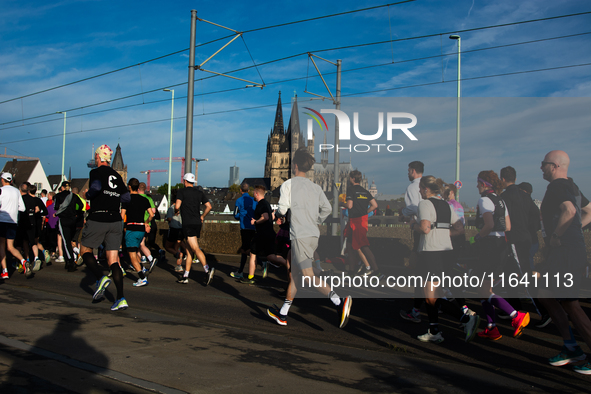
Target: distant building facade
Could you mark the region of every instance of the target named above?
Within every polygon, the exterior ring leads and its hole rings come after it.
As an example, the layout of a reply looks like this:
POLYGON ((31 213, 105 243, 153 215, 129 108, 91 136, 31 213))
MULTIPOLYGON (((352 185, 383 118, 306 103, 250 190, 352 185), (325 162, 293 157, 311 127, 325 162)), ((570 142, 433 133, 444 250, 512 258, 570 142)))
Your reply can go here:
POLYGON ((122 158, 121 148, 119 144, 118 144, 116 148, 116 151, 111 163, 111 167, 122 177, 126 185, 128 181, 128 179, 127 165, 126 164, 125 166, 122 158))
POLYGON ((239 167, 235 165, 231 167, 230 168, 229 180, 228 187, 229 187, 235 184, 239 184, 240 180, 239 175, 239 167))

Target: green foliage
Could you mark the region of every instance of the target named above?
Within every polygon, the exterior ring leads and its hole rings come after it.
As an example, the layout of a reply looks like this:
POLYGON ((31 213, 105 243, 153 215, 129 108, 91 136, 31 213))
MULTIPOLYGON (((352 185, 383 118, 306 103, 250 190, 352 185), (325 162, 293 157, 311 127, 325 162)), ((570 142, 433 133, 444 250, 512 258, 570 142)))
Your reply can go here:
POLYGON ((240 192, 240 186, 236 184, 232 184, 229 188, 229 191, 232 192, 240 192))
MULTIPOLYGON (((166 183, 158 187, 157 192, 159 194, 163 195, 167 195, 168 193, 168 183, 166 183)), ((181 188, 183 188, 183 184, 181 183, 177 183, 177 184, 172 186, 171 189, 171 193, 173 189, 174 190, 181 188)))

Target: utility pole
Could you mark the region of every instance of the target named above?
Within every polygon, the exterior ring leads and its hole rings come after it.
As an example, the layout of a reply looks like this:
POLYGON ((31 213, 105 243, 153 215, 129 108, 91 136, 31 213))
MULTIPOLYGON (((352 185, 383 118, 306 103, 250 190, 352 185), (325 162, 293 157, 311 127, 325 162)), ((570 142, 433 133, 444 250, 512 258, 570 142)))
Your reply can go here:
MULTIPOLYGON (((335 190, 333 193, 333 213, 332 215, 335 220, 332 225, 332 235, 336 237, 338 230, 338 224, 336 220, 339 216, 340 211, 339 204, 339 191, 336 187, 340 180, 340 162, 338 148, 340 139, 339 132, 339 122, 335 118, 335 139, 334 162, 334 184, 335 190)), ((337 58, 336 94, 336 102, 335 104, 336 110, 340 110, 341 102, 340 104, 341 92, 341 70, 342 60, 337 58)))
POLYGON ((197 10, 191 10, 191 22, 189 67, 188 82, 187 105, 186 128, 185 159, 185 166, 184 170, 186 174, 191 172, 192 147, 193 133, 193 120, 194 98, 194 85, 195 63, 195 46, 196 32, 197 10))

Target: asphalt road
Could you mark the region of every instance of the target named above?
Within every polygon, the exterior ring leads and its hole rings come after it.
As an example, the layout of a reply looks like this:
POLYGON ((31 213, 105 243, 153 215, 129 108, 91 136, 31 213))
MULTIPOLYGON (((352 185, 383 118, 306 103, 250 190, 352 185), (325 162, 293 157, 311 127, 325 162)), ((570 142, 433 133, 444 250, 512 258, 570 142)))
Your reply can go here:
MULTIPOLYGON (((91 303, 95 280, 83 267, 70 274, 58 263, 43 269, 28 280, 16 272, 10 279, 0 283, 0 301, 3 311, 0 335, 31 345, 40 344, 34 334, 22 334, 33 330, 36 324, 49 330, 60 323, 64 316, 70 316, 64 324, 76 325, 78 336, 98 342, 103 331, 79 323, 91 324, 93 316, 119 333, 113 337, 118 346, 144 352, 146 329, 139 333, 131 322, 138 321, 153 324, 150 348, 161 346, 173 337, 182 342, 181 333, 198 331, 186 347, 179 346, 173 350, 174 358, 159 366, 173 374, 181 368, 173 364, 187 357, 197 347, 208 354, 207 358, 186 367, 198 374, 212 358, 220 364, 211 372, 219 378, 196 388, 186 376, 171 382, 142 368, 141 374, 121 358, 87 360, 90 366, 109 362, 109 369, 147 382, 183 392, 246 391, 256 388, 263 391, 302 392, 305 388, 331 392, 497 392, 502 389, 517 392, 588 392, 590 377, 573 373, 569 367, 550 367, 545 360, 558 353, 562 343, 556 329, 551 325, 542 330, 529 326, 519 339, 512 339, 510 321, 499 321, 502 340, 491 342, 475 339, 471 344, 463 343, 463 332, 456 322, 440 314, 440 324, 446 340, 440 344, 425 344, 416 339, 417 335, 425 333, 428 327, 425 313, 421 325, 407 322, 398 317, 399 310, 410 306, 410 301, 399 299, 354 299, 349 323, 343 330, 337 327, 338 314, 329 299, 296 299, 290 311, 287 327, 278 326, 266 315, 266 308, 273 304, 282 305, 285 276, 280 269, 271 269, 270 276, 254 285, 242 285, 228 275, 239 266, 236 256, 207 256, 218 272, 209 287, 203 285, 205 275, 200 265, 193 265, 190 283, 186 285, 176 283, 177 275, 166 261, 160 262, 149 278, 149 286, 136 288, 131 285, 137 277, 129 272, 125 279, 125 295, 131 307, 126 311, 112 312, 108 309, 114 300, 115 289, 113 284, 105 293, 106 301, 91 303), (257 379, 257 373, 245 388, 240 386, 244 378, 234 379, 235 369, 275 370, 271 377, 257 379), (218 360, 220 343, 224 349, 240 350, 240 355, 227 355, 227 360, 218 360), (230 361, 234 368, 225 370, 230 361)), ((14 350, 16 345, 0 341, 0 380, 0 392, 9 382, 17 374, 30 385, 37 378, 42 386, 49 381, 17 361, 26 360, 29 349, 14 350)), ((62 355, 68 352, 56 345, 52 349, 44 342, 37 347, 62 355)), ((134 383, 128 391, 140 390, 166 391, 134 383)), ((479 303, 469 300, 471 309, 482 313, 479 303)), ((62 392, 84 392, 80 387, 72 386, 62 392)), ((99 375, 107 382, 119 382, 116 377, 99 375)), ((120 388, 105 388, 105 392, 126 391, 120 388)), ((77 359, 77 354, 68 354, 69 359, 77 359)), ((527 310, 533 311, 532 305, 524 304, 527 310)), ((583 303, 588 313, 591 305, 583 303)), ((590 351, 578 337, 585 351, 590 351)), ((159 349, 151 357, 158 358, 159 349)), ((253 372, 244 370, 245 377, 253 372)), ((538 316, 532 314, 533 323, 538 316)))

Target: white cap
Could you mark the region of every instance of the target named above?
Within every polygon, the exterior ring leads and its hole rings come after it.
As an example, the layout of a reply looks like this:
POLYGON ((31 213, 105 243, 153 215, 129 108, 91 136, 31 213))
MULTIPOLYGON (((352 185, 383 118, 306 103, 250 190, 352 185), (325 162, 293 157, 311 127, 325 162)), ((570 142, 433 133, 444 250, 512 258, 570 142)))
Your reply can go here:
POLYGON ((12 175, 10 173, 6 172, 4 172, 3 174, 2 172, 1 178, 5 179, 8 182, 12 182, 12 175))
POLYGON ((186 173, 183 178, 183 180, 185 180, 190 183, 195 183, 195 178, 194 174, 190 173, 186 173))

